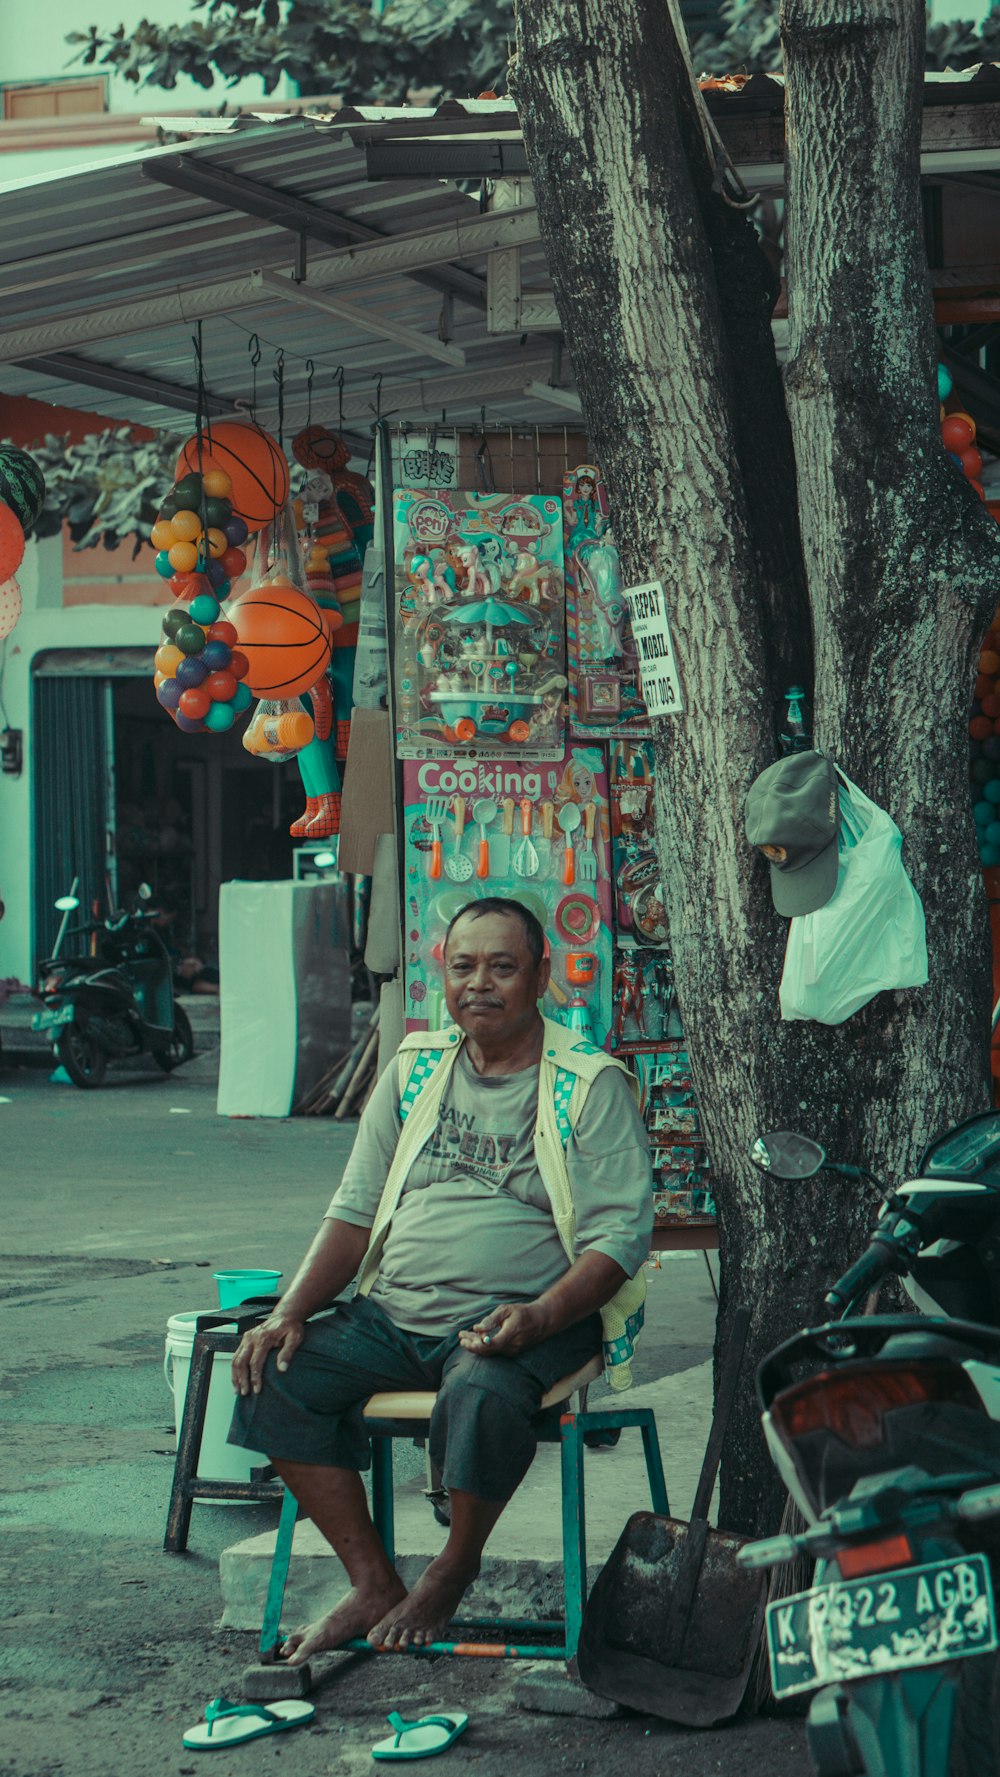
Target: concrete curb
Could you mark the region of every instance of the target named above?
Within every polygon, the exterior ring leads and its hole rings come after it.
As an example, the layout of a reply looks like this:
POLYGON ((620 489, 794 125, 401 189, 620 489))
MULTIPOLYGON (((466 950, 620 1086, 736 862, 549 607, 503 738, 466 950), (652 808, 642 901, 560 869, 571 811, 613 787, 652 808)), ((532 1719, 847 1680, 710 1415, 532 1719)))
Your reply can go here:
MULTIPOLYGON (((467 1596, 463 1612, 475 1616, 553 1616, 562 1612, 561 1507, 560 1457, 557 1445, 543 1444, 527 1477, 492 1535, 479 1580, 467 1596)), ((712 1399, 712 1364, 708 1362, 629 1392, 628 1404, 654 1408, 672 1512, 683 1518, 689 1515, 710 1423, 712 1399)), ((615 1449, 586 1452, 587 1567, 591 1583, 608 1557, 631 1513, 650 1506, 640 1435, 627 1429, 615 1449)), ((349 1586, 344 1568, 312 1524, 304 1520, 297 1526, 283 1614, 286 1627, 323 1614, 349 1586)), ((222 1628, 259 1630, 276 1535, 273 1531, 244 1540, 224 1551, 219 1565, 223 1604, 222 1628)), ((443 1545, 447 1532, 436 1523, 423 1492, 422 1475, 396 1484, 397 1569, 408 1586, 443 1545)), ((609 1396, 601 1389, 593 1391, 589 1405, 595 1409, 609 1396)))

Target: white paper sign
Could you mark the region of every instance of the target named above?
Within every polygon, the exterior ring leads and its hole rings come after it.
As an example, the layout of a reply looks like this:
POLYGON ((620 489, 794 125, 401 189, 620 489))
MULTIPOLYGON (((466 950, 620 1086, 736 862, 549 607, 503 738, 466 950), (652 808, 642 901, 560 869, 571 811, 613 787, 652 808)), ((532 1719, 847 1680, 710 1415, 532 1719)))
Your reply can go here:
POLYGON ((624 589, 623 595, 627 604, 639 660, 642 696, 649 716, 680 713, 683 708, 677 669, 669 627, 663 583, 658 581, 624 589))

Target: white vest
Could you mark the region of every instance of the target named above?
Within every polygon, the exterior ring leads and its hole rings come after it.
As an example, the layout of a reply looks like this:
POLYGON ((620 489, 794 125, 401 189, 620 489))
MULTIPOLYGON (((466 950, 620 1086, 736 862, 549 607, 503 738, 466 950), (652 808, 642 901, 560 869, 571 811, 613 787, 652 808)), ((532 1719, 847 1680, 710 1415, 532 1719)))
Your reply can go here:
MULTIPOLYGON (((624 1065, 556 1022, 544 1018, 544 1040, 539 1072, 538 1110, 533 1143, 536 1164, 551 1205, 555 1226, 570 1263, 575 1259, 576 1215, 564 1147, 580 1114, 594 1078, 607 1067, 622 1072, 637 1097, 638 1084, 624 1065)), ((412 1165, 436 1127, 439 1109, 465 1033, 455 1026, 441 1032, 413 1033, 403 1038, 397 1055, 402 1129, 373 1224, 368 1249, 359 1274, 358 1294, 368 1295, 377 1276, 386 1236, 412 1165)), ((631 1361, 644 1318, 645 1278, 641 1270, 601 1310, 605 1375, 611 1389, 620 1392, 632 1386, 631 1361)))

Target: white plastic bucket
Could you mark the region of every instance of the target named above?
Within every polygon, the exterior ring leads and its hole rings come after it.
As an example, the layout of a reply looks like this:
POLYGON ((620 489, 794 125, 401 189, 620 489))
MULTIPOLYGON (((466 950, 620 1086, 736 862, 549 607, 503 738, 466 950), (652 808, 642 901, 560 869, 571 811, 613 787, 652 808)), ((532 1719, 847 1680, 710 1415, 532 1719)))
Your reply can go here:
MULTIPOLYGON (((215 1353, 212 1358, 212 1371, 197 1473, 200 1479, 250 1481, 252 1468, 264 1467, 268 1460, 267 1455, 226 1443, 235 1400, 230 1371, 230 1355, 215 1353)), ((212 1308, 178 1313, 168 1319, 163 1373, 174 1398, 176 1432, 179 1439, 197 1320, 201 1314, 218 1312, 212 1308)), ((196 1501, 195 1503, 233 1503, 226 1501, 196 1501)))

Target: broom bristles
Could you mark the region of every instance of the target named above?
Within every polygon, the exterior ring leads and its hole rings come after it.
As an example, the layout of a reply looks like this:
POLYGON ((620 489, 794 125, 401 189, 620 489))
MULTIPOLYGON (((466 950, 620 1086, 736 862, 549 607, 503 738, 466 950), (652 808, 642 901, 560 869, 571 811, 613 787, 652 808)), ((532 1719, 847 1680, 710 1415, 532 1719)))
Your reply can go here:
MULTIPOLYGON (((810 1698, 799 1696, 780 1702, 775 1699, 771 1683, 765 1626, 763 1622, 745 1697, 745 1709, 753 1715, 777 1713, 804 1714, 810 1698)), ((768 1604, 808 1589, 812 1580, 814 1562, 806 1556, 798 1556, 793 1561, 770 1570, 767 1594, 768 1604)), ((783 1510, 778 1534, 796 1535, 808 1528, 807 1522, 789 1494, 783 1510)))

